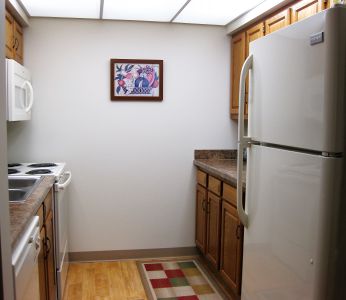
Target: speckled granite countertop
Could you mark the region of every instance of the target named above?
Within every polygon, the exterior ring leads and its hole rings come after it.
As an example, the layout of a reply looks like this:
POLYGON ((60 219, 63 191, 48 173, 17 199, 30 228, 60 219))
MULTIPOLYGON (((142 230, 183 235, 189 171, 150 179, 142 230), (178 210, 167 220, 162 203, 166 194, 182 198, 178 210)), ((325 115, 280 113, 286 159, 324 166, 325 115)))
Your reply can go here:
MULTIPOLYGON (((236 150, 195 150, 195 156, 194 165, 203 171, 231 185, 236 187, 237 183, 237 167, 236 150)), ((243 190, 246 186, 246 163, 244 162, 243 176, 242 180, 243 190)))
POLYGON ((12 250, 16 244, 31 218, 36 212, 45 198, 48 193, 54 182, 54 176, 43 176, 42 180, 39 184, 24 203, 10 203, 10 224, 11 242, 12 250))

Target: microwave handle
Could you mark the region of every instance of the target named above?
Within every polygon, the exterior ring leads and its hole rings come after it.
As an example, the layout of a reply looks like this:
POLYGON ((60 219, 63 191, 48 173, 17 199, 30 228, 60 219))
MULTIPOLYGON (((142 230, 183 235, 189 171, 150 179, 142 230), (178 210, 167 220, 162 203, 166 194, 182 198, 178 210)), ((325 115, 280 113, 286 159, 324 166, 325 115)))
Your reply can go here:
MULTIPOLYGON (((29 81, 25 81, 23 85, 23 89, 26 85, 28 87, 30 96, 29 101, 29 103, 25 109, 26 112, 28 113, 31 109, 33 105, 34 101, 33 88, 30 82, 29 81)), ((26 97, 27 99, 27 96, 26 97)))

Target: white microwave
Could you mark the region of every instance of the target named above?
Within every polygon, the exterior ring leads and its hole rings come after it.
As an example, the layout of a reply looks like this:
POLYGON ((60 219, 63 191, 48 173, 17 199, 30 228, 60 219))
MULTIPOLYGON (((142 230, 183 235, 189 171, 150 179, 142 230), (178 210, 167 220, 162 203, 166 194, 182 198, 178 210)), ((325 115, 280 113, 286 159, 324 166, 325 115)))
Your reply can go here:
POLYGON ((34 97, 33 90, 31 83, 31 75, 29 71, 19 63, 12 59, 6 59, 6 87, 7 109, 7 121, 12 121, 31 120, 31 112, 34 101, 34 97))

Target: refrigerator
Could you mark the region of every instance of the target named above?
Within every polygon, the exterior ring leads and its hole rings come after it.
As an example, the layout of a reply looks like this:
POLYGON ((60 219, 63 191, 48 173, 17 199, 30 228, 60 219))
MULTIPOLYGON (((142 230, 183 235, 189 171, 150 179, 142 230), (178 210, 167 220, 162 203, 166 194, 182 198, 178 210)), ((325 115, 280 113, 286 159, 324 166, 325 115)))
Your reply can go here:
POLYGON ((238 215, 244 226, 244 245, 241 300, 315 300, 346 299, 345 255, 346 216, 345 201, 346 186, 345 173, 345 150, 346 24, 346 7, 338 6, 327 10, 268 35, 251 43, 248 57, 243 66, 240 81, 238 139, 238 215), (249 74, 248 122, 246 135, 244 128, 244 104, 245 82, 249 74), (246 184, 245 205, 242 198, 243 149, 247 149, 246 184))

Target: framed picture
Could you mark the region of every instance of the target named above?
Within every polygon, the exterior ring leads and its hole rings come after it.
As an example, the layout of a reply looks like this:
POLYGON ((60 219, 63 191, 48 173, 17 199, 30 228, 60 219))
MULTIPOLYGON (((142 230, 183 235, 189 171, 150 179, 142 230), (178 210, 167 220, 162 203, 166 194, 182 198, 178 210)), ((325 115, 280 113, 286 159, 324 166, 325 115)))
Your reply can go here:
POLYGON ((130 59, 111 59, 110 64, 111 94, 111 100, 116 101, 123 100, 133 101, 141 100, 152 101, 163 101, 163 60, 152 60, 130 59))

